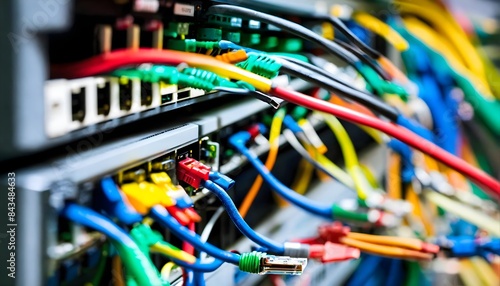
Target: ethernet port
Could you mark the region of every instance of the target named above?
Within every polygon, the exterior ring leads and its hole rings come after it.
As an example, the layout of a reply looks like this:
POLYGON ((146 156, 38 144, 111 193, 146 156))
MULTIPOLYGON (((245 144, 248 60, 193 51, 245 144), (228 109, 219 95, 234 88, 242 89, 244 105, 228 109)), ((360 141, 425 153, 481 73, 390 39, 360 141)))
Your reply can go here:
POLYGON ((128 111, 131 109, 132 103, 132 82, 130 79, 126 78, 120 78, 119 82, 120 84, 119 93, 119 97, 120 109, 123 110, 128 111))
POLYGON ((106 80, 105 84, 97 87, 97 106, 98 114, 101 115, 107 116, 109 114, 110 110, 110 82, 106 80))
POLYGON ((72 111, 72 120, 74 121, 78 121, 83 122, 83 121, 85 117, 86 109, 85 111, 86 98, 85 100, 86 94, 86 89, 85 87, 81 87, 81 88, 77 90, 73 90, 71 95, 72 111))
POLYGON ((141 105, 145 106, 149 106, 152 104, 153 98, 152 94, 153 90, 153 86, 151 82, 142 82, 141 85, 141 105))
POLYGON ((169 94, 163 94, 161 97, 161 104, 165 104, 171 102, 172 102, 173 98, 173 94, 171 93, 167 93, 169 94))
POLYGON ((189 98, 191 94, 191 90, 187 89, 189 90, 181 91, 183 92, 178 92, 178 94, 177 99, 180 100, 184 99, 189 98))

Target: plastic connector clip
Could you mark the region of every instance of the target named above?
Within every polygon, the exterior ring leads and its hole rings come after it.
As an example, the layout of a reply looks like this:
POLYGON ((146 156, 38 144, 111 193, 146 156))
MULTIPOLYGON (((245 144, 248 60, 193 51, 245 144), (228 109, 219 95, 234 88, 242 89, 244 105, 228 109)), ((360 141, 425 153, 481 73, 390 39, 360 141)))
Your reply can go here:
POLYGON ((186 158, 178 163, 177 173, 178 179, 184 182, 197 189, 200 188, 202 181, 209 180, 210 172, 210 167, 207 166, 192 158, 186 158))
POLYGON ((210 172, 209 179, 221 187, 226 191, 227 191, 233 187, 235 183, 235 181, 225 175, 218 172, 210 172))
POLYGON ((122 195, 121 192, 111 177, 107 177, 101 180, 102 196, 98 201, 98 205, 110 215, 115 217, 122 222, 126 224, 131 224, 142 221, 142 216, 133 209, 128 203, 122 195))
POLYGON ((175 205, 175 200, 168 196, 164 190, 156 185, 148 182, 142 182, 138 183, 129 183, 121 185, 121 189, 137 212, 141 214, 147 214, 152 207, 156 205, 161 205, 165 207, 169 207, 175 205))
POLYGON ((147 225, 143 224, 139 224, 134 226, 130 232, 131 236, 145 254, 149 254, 149 247, 157 243, 162 240, 162 235, 158 232, 152 229, 147 225))
POLYGON ((317 259, 323 263, 337 262, 349 260, 354 259, 358 259, 360 256, 360 251, 359 249, 346 246, 330 242, 326 242, 325 244, 314 244, 310 245, 310 253, 309 258, 313 259, 317 259))

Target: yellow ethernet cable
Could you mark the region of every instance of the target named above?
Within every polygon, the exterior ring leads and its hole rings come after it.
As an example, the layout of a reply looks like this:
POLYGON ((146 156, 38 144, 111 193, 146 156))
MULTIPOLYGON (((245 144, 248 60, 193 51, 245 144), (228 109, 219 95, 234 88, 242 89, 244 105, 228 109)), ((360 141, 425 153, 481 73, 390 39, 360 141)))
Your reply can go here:
POLYGON ((399 51, 404 51, 409 48, 409 44, 400 34, 385 23, 377 18, 365 12, 360 11, 356 11, 352 17, 356 22, 365 28, 380 36, 393 46, 399 51))
POLYGON ((419 20, 411 17, 406 17, 403 22, 408 31, 427 45, 434 50, 444 56, 453 69, 471 81, 481 94, 490 100, 494 98, 487 82, 484 78, 480 78, 470 71, 454 57, 450 56, 452 53, 447 45, 435 31, 419 20))
POLYGON ((337 138, 343 154, 346 166, 346 168, 352 179, 357 192, 360 199, 365 200, 369 194, 374 192, 373 188, 369 183, 364 175, 363 171, 359 164, 357 156, 353 144, 348 135, 346 131, 340 122, 337 118, 329 114, 319 113, 324 117, 327 124, 334 133, 337 138))
POLYGON ((440 35, 448 38, 451 44, 455 47, 455 51, 459 53, 466 67, 472 72, 482 79, 486 79, 484 67, 480 58, 470 41, 466 37, 465 33, 458 25, 447 11, 434 3, 427 1, 422 1, 422 3, 411 3, 408 1, 395 1, 401 11, 411 13, 433 24, 434 27, 438 30, 440 35))
POLYGON ((196 257, 188 253, 181 250, 172 248, 164 244, 160 243, 155 243, 157 244, 153 244, 150 248, 150 251, 157 253, 163 254, 163 255, 184 261, 190 263, 195 263, 196 261, 196 257))

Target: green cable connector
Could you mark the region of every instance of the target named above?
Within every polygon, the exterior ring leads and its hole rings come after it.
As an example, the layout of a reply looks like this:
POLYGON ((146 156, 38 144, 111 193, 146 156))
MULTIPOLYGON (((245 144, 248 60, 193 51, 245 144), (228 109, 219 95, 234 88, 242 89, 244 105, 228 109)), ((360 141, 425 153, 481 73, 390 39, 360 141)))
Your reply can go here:
POLYGON ((291 275, 301 275, 307 264, 307 258, 293 258, 285 256, 280 256, 268 255, 265 253, 259 252, 253 251, 255 252, 245 253, 241 254, 239 264, 239 269, 242 271, 255 274, 268 274, 291 275))
POLYGON ((237 81, 236 83, 239 88, 247 89, 248 90, 254 91, 257 89, 254 86, 246 82, 242 81, 237 81))
POLYGON ((145 254, 149 255, 149 250, 151 246, 161 241, 162 241, 162 235, 158 232, 151 229, 148 225, 144 224, 139 224, 134 226, 130 233, 131 236, 145 254))
POLYGON ((367 213, 361 213, 352 211, 348 211, 335 204, 333 205, 332 206, 332 215, 333 219, 344 219, 363 222, 368 222, 370 221, 367 213))
POLYGON ((168 49, 190 52, 196 52, 198 48, 199 49, 214 49, 219 48, 219 42, 217 41, 198 41, 194 39, 179 40, 175 39, 169 39, 167 45, 168 49))
POLYGON ((277 76, 282 65, 280 64, 265 54, 250 52, 252 53, 247 53, 248 59, 235 65, 237 66, 251 72, 267 78, 271 79, 277 76))
POLYGON ((239 85, 221 77, 216 74, 212 72, 207 71, 195 68, 186 68, 182 70, 182 74, 183 74, 194 77, 199 81, 203 81, 212 85, 212 89, 217 86, 233 88, 240 88, 240 85, 239 85))
POLYGON ((375 71, 366 65, 360 64, 359 67, 359 71, 365 79, 370 86, 376 91, 379 96, 383 96, 385 94, 394 94, 399 96, 402 100, 406 102, 409 96, 408 92, 402 87, 392 82, 386 81, 381 78, 375 71))
POLYGON ((309 111, 308 110, 308 109, 301 106, 298 106, 294 108, 291 113, 292 119, 293 117, 295 121, 298 121, 304 118, 305 118, 309 111))
POLYGON ((149 258, 149 256, 145 256, 141 249, 136 247, 133 245, 123 245, 114 243, 114 245, 118 251, 123 262, 127 266, 127 270, 133 278, 135 283, 138 285, 165 286, 169 285, 168 281, 164 281, 160 279, 160 275, 158 271, 149 258))
POLYGON ((121 69, 111 72, 113 76, 139 79, 146 82, 166 82, 170 84, 175 84, 187 87, 202 89, 206 91, 210 91, 219 86, 233 88, 240 88, 245 84, 241 83, 234 83, 219 76, 211 72, 194 68, 186 68, 180 71, 175 67, 154 65, 146 65, 148 66, 143 66, 133 69, 121 69))
POLYGON ((184 23, 170 22, 168 26, 164 30, 164 36, 175 38, 179 35, 185 35, 189 34, 189 23, 184 23))
POLYGON ((265 257, 268 254, 260 252, 259 252, 253 251, 255 252, 246 253, 242 253, 240 258, 239 265, 239 269, 242 271, 250 273, 257 274, 260 272, 260 264, 261 258, 265 257))

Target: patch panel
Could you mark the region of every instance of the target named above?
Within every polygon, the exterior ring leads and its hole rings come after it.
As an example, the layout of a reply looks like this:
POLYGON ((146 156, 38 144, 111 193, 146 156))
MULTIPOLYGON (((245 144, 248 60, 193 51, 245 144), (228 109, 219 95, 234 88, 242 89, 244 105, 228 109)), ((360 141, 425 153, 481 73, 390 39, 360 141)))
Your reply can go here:
POLYGON ((178 102, 199 97, 206 94, 203 90, 188 88, 178 89, 176 85, 167 85, 159 83, 142 82, 136 79, 132 79, 109 77, 91 77, 71 80, 60 79, 47 81, 45 88, 45 126, 46 134, 52 138, 62 136, 71 132, 77 130, 100 123, 150 110, 166 104, 174 104, 178 102))

